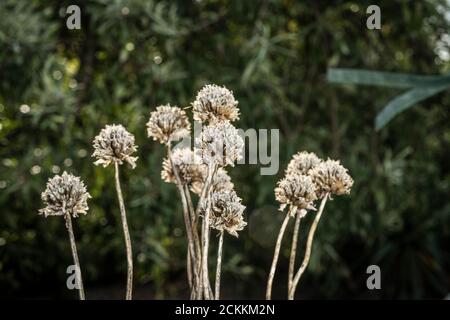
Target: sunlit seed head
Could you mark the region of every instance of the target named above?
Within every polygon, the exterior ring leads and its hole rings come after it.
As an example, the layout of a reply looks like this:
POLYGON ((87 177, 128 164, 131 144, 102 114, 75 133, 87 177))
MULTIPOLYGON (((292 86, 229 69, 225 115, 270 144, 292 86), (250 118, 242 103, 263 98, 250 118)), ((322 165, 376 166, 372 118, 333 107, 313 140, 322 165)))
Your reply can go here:
POLYGON ((294 155, 291 161, 290 161, 286 170, 286 175, 293 174, 300 174, 307 175, 311 169, 318 165, 321 161, 315 153, 310 153, 303 151, 294 155))
POLYGON ((206 165, 217 165, 221 167, 229 165, 234 166, 235 162, 242 158, 242 153, 244 145, 244 142, 237 129, 227 121, 221 122, 213 123, 203 128, 203 129, 200 135, 196 140, 196 153, 206 165))
POLYGON ((156 141, 156 140, 163 144, 167 144, 174 141, 177 141, 190 135, 190 123, 185 111, 178 107, 167 105, 156 107, 156 111, 151 112, 150 117, 146 125, 147 127, 147 135, 156 141))
POLYGON ((39 214, 43 214, 45 217, 50 216, 59 216, 68 214, 76 218, 80 214, 87 214, 88 208, 87 199, 91 197, 87 191, 83 182, 80 178, 64 172, 61 176, 57 175, 47 181, 46 190, 41 195, 42 200, 44 203, 45 207, 39 210, 39 214))
MULTIPOLYGON (((244 229, 247 224, 244 220, 243 213, 246 207, 241 203, 241 199, 236 194, 235 190, 223 190, 211 193, 211 200, 210 223, 211 228, 221 231, 225 231, 238 238, 238 232, 244 229)), ((206 209, 206 201, 202 203, 201 211, 204 213, 206 209)))
POLYGON ((306 175, 296 174, 288 175, 277 183, 277 187, 275 189, 275 194, 276 200, 281 203, 280 210, 283 210, 287 205, 291 205, 296 207, 299 209, 314 209, 313 201, 317 199, 316 190, 315 185, 310 177, 306 175))
POLYGON ((96 165, 101 165, 105 167, 112 163, 112 164, 116 163, 120 164, 127 163, 134 169, 136 165, 136 160, 139 158, 131 156, 137 151, 137 147, 135 144, 135 137, 130 133, 121 125, 114 125, 106 125, 96 137, 93 142, 94 152, 91 156, 98 160, 93 163, 96 165))
POLYGON ((348 170, 341 165, 339 161, 328 159, 318 165, 309 172, 316 186, 317 192, 320 198, 327 194, 332 195, 330 194, 340 195, 345 194, 349 194, 354 182, 350 175, 348 174, 348 170))
POLYGON ((195 100, 192 104, 193 109, 194 119, 201 122, 212 122, 228 120, 229 121, 234 121, 239 119, 238 101, 234 97, 233 92, 224 87, 221 87, 213 84, 204 86, 198 93, 195 100))

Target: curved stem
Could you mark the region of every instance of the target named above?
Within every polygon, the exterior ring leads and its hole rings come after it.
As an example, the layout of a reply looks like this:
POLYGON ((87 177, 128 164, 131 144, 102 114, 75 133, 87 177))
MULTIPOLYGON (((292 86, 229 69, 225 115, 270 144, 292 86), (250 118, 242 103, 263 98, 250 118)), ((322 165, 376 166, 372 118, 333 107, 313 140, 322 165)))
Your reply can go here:
POLYGON ((276 242, 274 254, 270 271, 267 285, 266 294, 266 300, 270 300, 271 299, 272 287, 274 277, 277 265, 279 255, 282 241, 286 228, 287 225, 289 221, 290 215, 291 214, 287 213, 280 229, 276 242))
POLYGON ((212 180, 214 169, 211 165, 208 168, 207 176, 196 211, 196 216, 200 212, 200 208, 202 204, 202 201, 206 201, 206 209, 203 216, 201 246, 202 244, 202 254, 201 263, 202 285, 204 297, 207 301, 211 299, 211 295, 209 279, 208 270, 208 258, 209 236, 209 213, 210 209, 209 188, 212 180))
POLYGON ((296 213, 296 218, 293 232, 291 248, 289 264, 288 281, 288 295, 291 288, 293 281, 295 269, 295 264, 297 247, 299 231, 300 223, 303 213, 306 212, 302 209, 296 213))
POLYGON ((217 262, 216 267, 215 289, 215 295, 214 293, 215 300, 219 300, 220 296, 220 290, 221 272, 222 258, 223 244, 223 240, 224 232, 223 229, 220 233, 218 244, 217 262))
POLYGON ((85 300, 85 296, 83 283, 82 278, 80 265, 78 257, 75 239, 72 224, 71 217, 69 213, 68 213, 63 217, 65 217, 66 225, 67 230, 68 230, 71 248, 72 255, 76 270, 76 279, 79 291, 79 299, 81 300, 85 300))
POLYGON ((190 252, 188 252, 186 256, 187 256, 187 270, 188 282, 189 288, 192 294, 193 287, 193 283, 192 264, 190 252))
POLYGON ((327 200, 329 196, 327 193, 323 198, 321 202, 319 210, 310 228, 308 235, 305 253, 303 261, 293 281, 292 286, 289 291, 289 300, 293 300, 295 295, 296 288, 301 277, 308 265, 312 249, 312 245, 316 229, 324 209, 327 200))
POLYGON ((187 199, 189 211, 191 219, 191 227, 193 236, 195 251, 195 257, 194 266, 198 265, 201 258, 201 249, 200 242, 197 225, 197 217, 195 216, 195 212, 192 200, 189 189, 187 185, 184 186, 184 191, 187 199))
POLYGON ((127 259, 127 283, 126 296, 126 300, 132 300, 133 275, 133 267, 132 248, 129 230, 128 227, 126 213, 120 184, 119 171, 119 164, 115 161, 115 183, 120 210, 123 230, 125 242, 127 259))
MULTIPOLYGON (((191 266, 188 264, 192 263, 195 267, 196 263, 197 265, 193 239, 193 234, 190 217, 188 204, 187 201, 183 186, 180 179, 178 171, 172 160, 172 154, 171 150, 170 145, 167 145, 168 152, 168 156, 171 164, 172 170, 174 173, 177 183, 176 183, 182 202, 183 212, 183 216, 186 229, 186 233, 188 242, 188 253, 190 257, 191 261, 187 261, 187 267, 188 281, 193 280, 188 278, 192 275, 190 275, 190 271, 191 266)), ((194 268, 194 282, 192 282, 191 288, 193 288, 194 284, 198 283, 198 275, 197 268, 194 268)))

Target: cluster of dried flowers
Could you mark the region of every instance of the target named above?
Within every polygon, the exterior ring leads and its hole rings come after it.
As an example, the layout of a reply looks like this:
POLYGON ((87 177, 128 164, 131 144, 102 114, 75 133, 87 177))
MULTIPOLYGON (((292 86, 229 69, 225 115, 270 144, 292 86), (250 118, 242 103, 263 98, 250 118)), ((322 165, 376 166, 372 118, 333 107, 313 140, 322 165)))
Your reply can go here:
POLYGON ((43 214, 45 217, 50 216, 62 216, 64 217, 69 235, 71 250, 76 270, 76 280, 78 284, 80 300, 85 300, 85 296, 80 266, 72 224, 72 217, 76 218, 81 214, 86 215, 89 208, 87 202, 88 199, 92 197, 88 193, 84 184, 79 177, 76 177, 64 171, 61 176, 58 175, 48 180, 45 191, 40 195, 45 206, 44 208, 39 210, 39 214, 43 214))
POLYGON ((348 170, 341 165, 339 161, 329 159, 324 161, 312 153, 302 151, 294 155, 285 172, 285 177, 279 181, 274 191, 276 199, 280 204, 280 211, 284 211, 288 206, 288 211, 280 229, 277 240, 273 259, 268 281, 266 293, 266 299, 271 299, 272 285, 275 273, 282 241, 286 228, 290 218, 295 218, 295 222, 290 255, 288 278, 288 299, 293 300, 298 283, 308 264, 311 253, 313 240, 316 229, 327 201, 333 195, 340 195, 349 194, 353 184, 353 180, 348 173, 348 170), (299 228, 301 219, 306 215, 308 211, 316 211, 315 200, 321 200, 320 206, 312 223, 308 234, 304 258, 300 267, 295 274, 295 263, 299 228))
MULTIPOLYGON (((242 156, 244 142, 231 122, 239 119, 238 103, 228 88, 207 84, 198 93, 192 105, 193 119, 203 124, 201 134, 195 138, 195 147, 174 147, 172 143, 191 136, 191 124, 185 111, 169 104, 157 107, 151 114, 146 126, 148 137, 163 144, 167 150, 167 156, 162 163, 161 177, 163 181, 175 184, 180 195, 187 240, 187 272, 191 293, 191 299, 219 299, 224 233, 237 237, 247 224, 244 220, 245 207, 235 191, 231 179, 226 170, 226 166, 233 166, 242 156), (208 260, 211 230, 217 230, 218 240, 214 292, 211 286, 208 260)), ((288 211, 279 232, 266 292, 266 298, 271 299, 272 286, 283 236, 290 218, 295 218, 288 277, 288 297, 293 300, 297 285, 309 262, 314 234, 327 201, 333 195, 348 194, 354 182, 339 161, 319 159, 314 153, 298 152, 289 163, 283 179, 278 182, 274 193, 282 211, 288 211), (320 206, 311 225, 308 235, 304 259, 298 271, 294 274, 295 260, 300 220, 310 211, 317 211, 314 203, 321 199, 320 206)), ((134 136, 121 125, 114 125, 104 127, 93 141, 95 164, 107 167, 112 164, 115 171, 115 187, 119 205, 127 257, 127 279, 126 300, 132 299, 133 275, 132 247, 119 175, 120 165, 127 164, 134 170, 138 158, 133 155, 137 151, 134 136)), ((57 175, 50 179, 42 196, 45 207, 38 212, 46 216, 64 216, 68 230, 73 258, 76 268, 80 299, 85 299, 80 267, 72 225, 72 219, 88 213, 87 199, 91 198, 80 178, 64 172, 61 176, 57 175)))
POLYGON ((191 290, 191 299, 219 299, 220 293, 220 283, 221 265, 224 231, 236 237, 246 224, 243 217, 243 213, 245 208, 234 190, 234 186, 225 168, 227 166, 234 166, 235 162, 241 158, 244 142, 231 122, 237 120, 239 115, 238 103, 235 99, 232 92, 226 88, 214 85, 207 85, 198 92, 195 100, 192 104, 193 118, 202 123, 203 127, 199 136, 195 140, 195 148, 185 147, 173 148, 171 143, 190 136, 190 124, 186 112, 177 107, 168 105, 158 107, 151 114, 147 126, 147 135, 167 147, 167 158, 163 160, 161 178, 166 182, 176 184, 181 198, 188 245, 187 265, 188 277, 191 290), (208 258, 210 234, 211 229, 217 230, 219 234, 215 287, 213 292, 209 281, 208 258), (198 197, 195 207, 192 194, 198 197))
MULTIPOLYGON (((132 300, 132 294, 133 270, 132 249, 130 235, 128 227, 125 208, 119 178, 119 165, 126 163, 132 168, 135 168, 137 157, 131 156, 136 152, 137 148, 134 142, 134 136, 130 133, 121 125, 107 125, 95 138, 93 142, 94 151, 92 156, 97 159, 94 164, 106 167, 113 163, 115 170, 115 184, 120 210, 125 242, 127 257, 127 279, 126 300, 132 300)), ((64 172, 61 176, 57 175, 52 178, 48 181, 46 190, 41 195, 45 207, 38 212, 46 217, 62 215, 65 219, 70 238, 71 249, 76 270, 80 299, 84 300, 85 296, 81 273, 71 219, 72 215, 75 219, 80 214, 86 215, 88 211, 87 199, 91 198, 80 178, 64 172)))

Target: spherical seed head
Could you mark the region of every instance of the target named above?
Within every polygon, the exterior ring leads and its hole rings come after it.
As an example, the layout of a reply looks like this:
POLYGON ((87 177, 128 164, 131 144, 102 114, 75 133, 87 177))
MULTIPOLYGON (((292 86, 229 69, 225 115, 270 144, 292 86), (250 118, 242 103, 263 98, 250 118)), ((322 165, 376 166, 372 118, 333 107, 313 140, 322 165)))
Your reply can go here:
POLYGON ((196 140, 197 147, 196 152, 205 164, 212 165, 217 165, 223 167, 227 165, 233 166, 236 161, 242 158, 242 153, 244 142, 241 136, 239 136, 237 129, 227 121, 219 122, 204 127, 200 135, 196 140))
MULTIPOLYGON (((172 161, 178 172, 180 180, 183 185, 189 185, 193 183, 197 183, 203 179, 203 170, 204 165, 200 164, 200 160, 196 157, 194 152, 190 148, 184 147, 186 148, 176 148, 172 153, 172 161)), ((167 157, 163 162, 162 168, 161 175, 162 180, 168 183, 176 183, 176 178, 173 170, 172 165, 167 157)))
POLYGON ((301 151, 294 155, 291 161, 290 161, 286 170, 286 175, 293 174, 300 174, 307 175, 309 171, 320 163, 322 159, 319 159, 315 153, 309 153, 305 151, 301 151))
POLYGON ((198 93, 195 100, 192 104, 194 117, 194 120, 202 122, 211 122, 228 120, 229 121, 234 121, 239 119, 239 114, 238 103, 233 96, 233 92, 224 87, 222 87, 215 85, 205 85, 198 93))
POLYGON ((238 231, 241 231, 247 224, 244 220, 243 213, 246 207, 241 203, 241 199, 236 194, 234 190, 223 190, 216 192, 212 192, 211 196, 210 227, 220 231, 225 231, 238 238, 238 231))
POLYGON ((45 207, 39 210, 39 214, 43 214, 45 217, 50 216, 64 216, 65 214, 69 214, 76 218, 80 214, 86 215, 89 208, 88 209, 87 199, 91 198, 90 194, 86 191, 86 187, 79 177, 76 177, 64 171, 62 175, 57 175, 48 180, 45 191, 41 194, 41 198, 44 203, 45 207))
POLYGON ((341 165, 339 161, 329 159, 321 163, 311 170, 310 174, 316 186, 319 197, 322 197, 326 194, 334 194, 336 195, 349 194, 352 186, 354 182, 350 175, 348 174, 348 170, 341 165))
POLYGON ((134 169, 136 165, 136 160, 139 158, 130 156, 137 150, 137 146, 134 144, 135 140, 134 136, 130 133, 121 125, 106 125, 96 137, 93 142, 94 150, 92 156, 98 160, 93 163, 96 165, 102 165, 106 168, 109 164, 118 162, 118 164, 127 163, 134 169))
POLYGON ((190 123, 185 111, 178 107, 167 105, 156 107, 156 111, 151 112, 149 120, 146 125, 148 137, 152 137, 154 140, 158 140, 162 144, 166 144, 173 141, 177 141, 190 135, 190 123))
MULTIPOLYGON (((213 177, 212 184, 212 192, 216 192, 224 190, 231 190, 234 188, 234 184, 231 182, 231 178, 227 172, 224 168, 219 168, 216 172, 213 177)), ((191 184, 191 191, 196 194, 200 195, 207 177, 207 169, 204 164, 201 168, 201 179, 193 181, 191 184)))
POLYGON ((313 201, 317 199, 316 191, 316 187, 312 180, 310 176, 299 174, 292 174, 288 175, 277 183, 277 187, 275 189, 275 196, 277 201, 281 203, 280 210, 282 210, 288 205, 292 205, 300 209, 310 209, 314 210, 313 201))

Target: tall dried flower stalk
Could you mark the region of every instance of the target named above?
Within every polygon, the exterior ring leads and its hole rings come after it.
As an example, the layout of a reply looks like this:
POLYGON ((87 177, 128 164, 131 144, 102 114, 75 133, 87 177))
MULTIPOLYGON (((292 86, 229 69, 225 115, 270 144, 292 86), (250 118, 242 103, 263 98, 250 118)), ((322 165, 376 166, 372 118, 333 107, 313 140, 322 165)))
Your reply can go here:
POLYGON ((63 216, 65 220, 65 224, 69 234, 70 243, 72 255, 76 270, 75 269, 76 280, 79 287, 79 296, 80 300, 85 300, 85 296, 79 260, 76 245, 72 224, 72 217, 77 218, 81 214, 86 215, 89 208, 88 209, 87 199, 91 198, 80 178, 64 172, 61 176, 57 175, 47 181, 46 189, 41 195, 42 200, 44 203, 45 207, 39 210, 39 214, 43 214, 45 217, 50 216, 63 216))
POLYGON ((301 219, 306 215, 306 210, 302 209, 297 211, 295 219, 295 223, 293 232, 289 262, 288 277, 288 295, 293 282, 295 269, 295 265, 297 248, 298 238, 301 219))
POLYGON ((218 299, 220 295, 220 279, 223 244, 223 235, 225 231, 236 236, 238 231, 245 226, 242 216, 243 207, 233 190, 233 184, 224 167, 233 165, 241 156, 243 141, 237 130, 230 122, 238 119, 239 115, 238 103, 234 98, 233 93, 224 87, 213 85, 207 85, 200 90, 192 104, 193 118, 205 124, 199 137, 196 138, 194 151, 189 148, 171 148, 171 143, 190 135, 190 125, 186 113, 179 108, 168 105, 158 107, 155 111, 151 112, 147 127, 148 136, 167 146, 167 158, 163 161, 161 177, 165 182, 176 184, 181 198, 188 245, 187 262, 188 279, 191 290, 190 299, 218 299), (208 258, 211 227, 219 230, 218 262, 216 266, 216 284, 213 292, 209 279, 208 258), (227 206, 219 205, 220 201, 226 194, 231 202, 227 206), (191 196, 191 192, 198 197, 196 207, 191 196))
POLYGON ((199 256, 199 246, 198 237, 194 237, 190 208, 183 185, 185 180, 182 181, 180 177, 178 168, 174 163, 171 149, 170 145, 167 146, 168 152, 168 156, 175 178, 177 187, 181 198, 183 210, 183 216, 186 229, 186 233, 188 242, 188 254, 191 260, 187 260, 187 266, 188 276, 189 280, 192 284, 191 288, 197 283, 199 282, 199 275, 196 264, 198 260, 199 256))
POLYGON ((244 143, 242 137, 240 137, 236 128, 227 121, 218 122, 214 122, 203 128, 202 132, 196 140, 197 148, 196 153, 208 167, 207 175, 207 179, 200 196, 199 205, 204 207, 202 230, 201 236, 202 242, 202 255, 201 272, 203 293, 206 299, 212 299, 208 289, 210 286, 209 282, 208 261, 209 236, 211 207, 212 203, 210 186, 214 180, 213 178, 219 168, 222 168, 228 165, 234 166, 234 163, 242 157, 242 151, 244 143))
MULTIPOLYGON (((245 208, 241 203, 241 199, 239 198, 234 190, 222 190, 217 192, 213 192, 211 195, 209 208, 210 212, 210 227, 219 231, 219 238, 217 258, 215 284, 215 290, 214 297, 217 301, 220 296, 221 262, 222 260, 223 235, 225 231, 234 237, 238 237, 238 231, 242 231, 247 224, 244 220, 243 215, 245 208)), ((204 212, 208 208, 202 208, 204 212)))
POLYGON ((341 165, 339 161, 329 159, 320 163, 310 170, 309 172, 316 186, 317 195, 322 199, 319 210, 316 215, 309 231, 307 241, 305 253, 302 263, 294 278, 291 286, 289 290, 288 298, 293 301, 296 289, 301 277, 306 269, 308 265, 312 249, 314 235, 328 199, 331 199, 331 195, 340 195, 349 194, 354 182, 348 173, 348 170, 341 165))
POLYGON ((147 124, 147 135, 167 147, 167 158, 163 162, 161 174, 162 179, 166 182, 176 184, 182 203, 183 216, 186 232, 188 245, 187 260, 187 275, 191 290, 191 298, 196 297, 193 293, 196 289, 200 280, 199 270, 200 248, 200 244, 198 233, 194 231, 196 220, 191 197, 188 191, 189 186, 199 181, 202 175, 200 166, 195 164, 194 153, 188 148, 180 148, 172 150, 171 143, 190 135, 190 124, 185 111, 175 106, 166 105, 157 107, 155 111, 151 112, 149 120, 147 124))
POLYGON ((280 210, 282 211, 289 205, 289 210, 280 229, 275 247, 274 256, 269 274, 266 295, 266 299, 271 299, 272 287, 282 240, 284 234, 290 217, 295 217, 295 222, 291 244, 291 248, 289 261, 288 282, 288 299, 294 299, 296 289, 302 275, 306 269, 310 258, 314 236, 316 230, 321 217, 327 200, 330 199, 332 194, 339 195, 348 194, 353 184, 353 180, 348 174, 346 169, 340 165, 339 161, 330 160, 324 161, 318 158, 315 154, 306 152, 300 152, 294 155, 287 168, 285 177, 279 181, 275 190, 276 199, 280 202, 280 210), (294 275, 297 246, 301 219, 306 215, 308 210, 315 210, 314 201, 321 199, 320 207, 311 225, 308 235, 305 253, 302 263, 298 270, 294 275))
POLYGON ((274 253, 270 270, 269 275, 266 291, 266 299, 269 300, 271 299, 272 290, 273 282, 277 266, 279 255, 281 248, 281 246, 285 231, 291 214, 289 212, 285 217, 282 224, 279 232, 277 238, 275 246, 274 253))
POLYGON ((214 296, 215 300, 219 300, 220 298, 220 291, 221 275, 223 248, 223 244, 224 230, 221 230, 219 234, 218 246, 217 257, 216 268, 215 283, 215 287, 214 296))
POLYGON ((112 163, 114 164, 115 174, 115 185, 120 211, 126 249, 127 263, 127 277, 126 300, 132 300, 133 278, 133 260, 131 239, 128 226, 126 212, 121 187, 119 173, 119 166, 125 162, 129 164, 134 170, 137 158, 131 156, 137 149, 134 142, 134 136, 130 133, 121 125, 107 125, 96 137, 93 142, 94 152, 92 156, 96 158, 95 165, 101 164, 105 167, 112 163))

